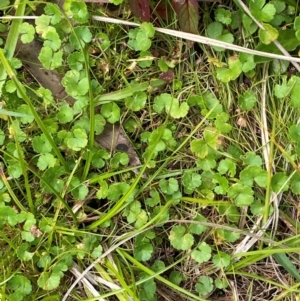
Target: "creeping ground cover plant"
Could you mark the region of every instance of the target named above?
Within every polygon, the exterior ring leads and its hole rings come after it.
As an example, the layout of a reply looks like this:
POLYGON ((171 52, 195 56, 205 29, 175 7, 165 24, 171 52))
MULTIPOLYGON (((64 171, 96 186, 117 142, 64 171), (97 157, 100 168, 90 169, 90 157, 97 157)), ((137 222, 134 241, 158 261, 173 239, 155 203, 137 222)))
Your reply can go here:
POLYGON ((229 3, 199 2, 194 0, 174 1, 129 0, 94 3, 68 0, 51 2, 23 1, 1 1, 0 31, 0 240, 1 252, 0 295, 3 300, 179 300, 295 300, 299 294, 298 219, 300 135, 299 118, 299 67, 297 62, 291 62, 225 49, 231 44, 275 54, 279 52, 278 43, 291 55, 296 56, 299 45, 299 11, 295 1, 257 0, 229 3), (162 34, 161 28, 202 35, 211 39, 228 43, 211 46, 162 34), (109 18, 110 23, 96 21, 99 16, 109 18))

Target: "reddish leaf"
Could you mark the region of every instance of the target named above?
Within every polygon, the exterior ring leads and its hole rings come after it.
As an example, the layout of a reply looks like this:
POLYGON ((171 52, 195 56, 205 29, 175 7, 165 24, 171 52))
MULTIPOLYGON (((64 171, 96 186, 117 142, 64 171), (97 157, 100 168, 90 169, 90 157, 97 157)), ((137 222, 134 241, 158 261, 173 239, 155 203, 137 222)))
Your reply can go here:
POLYGON ((199 11, 198 2, 197 0, 172 0, 172 5, 178 16, 178 19, 180 27, 183 31, 193 33, 198 33, 199 11))
POLYGON ((165 80, 167 84, 171 83, 174 79, 174 74, 173 70, 170 69, 166 72, 162 72, 159 76, 159 78, 165 80))
POLYGON ((142 20, 142 21, 149 22, 150 20, 150 7, 149 0, 128 0, 129 6, 134 16, 142 20))
POLYGON ((171 6, 169 1, 167 0, 162 0, 156 5, 154 13, 155 13, 163 20, 171 20, 172 12, 172 6, 171 6))

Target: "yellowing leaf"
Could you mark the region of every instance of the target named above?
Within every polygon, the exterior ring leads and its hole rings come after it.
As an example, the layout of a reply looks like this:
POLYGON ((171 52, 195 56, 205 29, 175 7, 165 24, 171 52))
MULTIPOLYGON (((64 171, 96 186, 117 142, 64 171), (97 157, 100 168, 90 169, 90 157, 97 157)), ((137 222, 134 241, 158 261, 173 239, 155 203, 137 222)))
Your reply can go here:
POLYGON ((217 67, 222 67, 226 66, 226 63, 219 61, 218 58, 213 57, 209 57, 207 60, 207 61, 217 67))
POLYGON ((228 63, 229 68, 219 68, 217 71, 217 78, 223 82, 225 83, 235 79, 241 74, 242 70, 242 64, 238 58, 237 56, 233 56, 229 58, 228 63))
POLYGON ((277 29, 273 27, 269 24, 263 24, 264 28, 264 30, 260 29, 259 32, 259 37, 262 43, 267 45, 271 43, 272 42, 277 39, 279 34, 277 29))

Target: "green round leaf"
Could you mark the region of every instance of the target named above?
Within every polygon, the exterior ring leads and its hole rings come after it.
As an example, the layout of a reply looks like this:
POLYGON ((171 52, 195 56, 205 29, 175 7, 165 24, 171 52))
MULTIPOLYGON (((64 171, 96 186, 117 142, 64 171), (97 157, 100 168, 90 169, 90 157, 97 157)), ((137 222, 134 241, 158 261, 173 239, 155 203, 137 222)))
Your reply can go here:
MULTIPOLYGON (((240 233, 223 229, 217 229, 216 234, 217 232, 217 235, 222 241, 229 242, 233 243, 240 238, 240 233)), ((229 225, 233 228, 236 228, 236 226, 234 225, 229 225)))
POLYGON ((147 206, 154 207, 160 203, 160 197, 158 191, 154 189, 153 188, 150 192, 150 196, 152 197, 146 199, 145 204, 146 202, 147 206))
POLYGON ((287 191, 289 188, 288 176, 284 173, 283 172, 279 172, 272 176, 272 178, 271 182, 272 188, 274 192, 279 193, 277 192, 287 191))
POLYGON ((72 107, 71 109, 69 105, 63 105, 65 106, 61 106, 57 115, 56 116, 57 120, 61 123, 64 124, 72 121, 73 119, 73 112, 72 107))
POLYGON ((169 276, 169 280, 176 285, 179 285, 184 279, 184 278, 180 272, 178 271, 172 271, 169 276))
POLYGON ((63 53, 62 51, 54 52, 53 51, 49 46, 43 46, 41 50, 39 55, 38 58, 43 65, 46 69, 53 70, 61 66, 62 66, 62 57, 63 53))
POLYGON ((73 97, 86 95, 89 89, 88 78, 81 78, 81 74, 76 70, 69 70, 65 75, 62 80, 62 84, 65 88, 67 93, 73 97))
POLYGON ((150 51, 143 51, 145 52, 141 52, 138 60, 138 66, 142 68, 147 68, 151 66, 153 61, 153 57, 150 51))
POLYGON ((198 247, 197 249, 192 251, 191 256, 193 259, 199 263, 207 262, 211 257, 211 251, 212 251, 210 246, 204 242, 202 242, 198 247))
POLYGON ((136 92, 131 96, 126 98, 125 100, 125 104, 127 108, 133 111, 137 111, 141 110, 145 106, 147 98, 147 94, 144 92, 136 92))
POLYGON ((5 132, 4 134, 3 130, 0 129, 0 145, 4 145, 3 144, 5 140, 5 132))
POLYGON ((254 200, 254 202, 250 205, 251 213, 256 216, 259 216, 257 215, 263 214, 264 210, 264 205, 258 200, 254 200))
POLYGON ((297 173, 292 177, 291 182, 291 189, 293 193, 299 195, 300 193, 300 175, 297 173))
POLYGON ((187 250, 191 248, 194 242, 194 239, 192 235, 188 233, 186 233, 186 231, 185 227, 181 226, 174 226, 171 231, 169 237, 170 242, 172 246, 176 249, 181 250, 187 250))
POLYGON ((183 178, 182 179, 182 183, 184 187, 184 192, 188 194, 191 194, 196 188, 200 186, 202 182, 201 179, 201 175, 200 175, 196 173, 188 172, 184 172, 183 178))
POLYGON ((44 134, 40 135, 42 136, 37 136, 33 138, 32 143, 34 151, 41 154, 44 153, 49 153, 52 151, 52 147, 50 143, 44 134))
POLYGON ((142 24, 140 28, 141 32, 143 32, 147 37, 151 38, 153 37, 155 33, 155 29, 153 25, 151 23, 146 22, 142 23, 142 24))
POLYGON ((192 220, 200 223, 192 223, 189 225, 189 229, 191 233, 198 235, 202 234, 207 228, 207 226, 202 225, 201 222, 207 222, 207 219, 203 216, 200 214, 199 214, 192 220))
POLYGON ((61 46, 61 41, 59 36, 54 27, 50 26, 49 26, 47 30, 43 35, 44 40, 45 38, 44 45, 50 47, 53 51, 57 51, 61 46))
POLYGON ((239 96, 238 101, 240 108, 244 111, 250 110, 253 108, 257 101, 256 97, 253 91, 248 91, 250 90, 246 91, 243 94, 239 96))
POLYGON ((112 102, 102 105, 101 110, 101 114, 106 118, 109 123, 116 123, 120 118, 120 109, 117 104, 116 104, 112 102))
POLYGON ((217 149, 218 147, 218 145, 220 133, 216 128, 212 127, 206 127, 204 130, 203 134, 205 141, 209 147, 214 148, 212 149, 217 149))
POLYGON ((104 127, 106 123, 106 121, 104 117, 100 114, 95 114, 95 133, 98 135, 102 133, 104 129, 104 127))
POLYGON ((231 16, 232 15, 230 11, 223 8, 219 8, 215 10, 215 16, 216 20, 226 25, 229 25, 231 22, 232 21, 231 16))
POLYGON ((103 51, 107 50, 110 46, 110 41, 107 35, 107 34, 100 32, 101 33, 97 33, 95 36, 96 41, 96 45, 99 45, 100 43, 100 46, 103 51), (99 40, 102 42, 97 42, 97 40, 99 40))
POLYGON ((253 181, 254 181, 261 187, 266 187, 267 185, 267 181, 268 175, 267 171, 263 170, 260 166, 252 165, 254 166, 247 166, 240 174, 240 183, 247 186, 252 187, 253 185, 253 181))
POLYGON ((294 108, 299 108, 300 106, 300 101, 299 97, 300 89, 300 78, 295 76, 294 76, 289 80, 293 83, 294 83, 293 87, 291 91, 291 106, 294 108))
POLYGON ((221 174, 216 173, 214 176, 214 182, 218 183, 219 185, 220 186, 216 186, 214 190, 216 193, 217 194, 223 195, 227 193, 228 189, 228 182, 227 178, 220 175, 221 174))
POLYGON ((269 24, 263 24, 264 28, 265 29, 259 29, 259 37, 262 43, 267 45, 271 43, 272 42, 277 39, 279 34, 277 29, 273 27, 269 24))
POLYGON ((81 129, 77 128, 73 130, 73 137, 67 139, 67 147, 75 151, 79 151, 85 147, 87 147, 86 146, 88 142, 87 135, 85 131, 81 129))
POLYGON ((237 56, 233 56, 229 58, 228 63, 229 68, 218 68, 217 71, 217 78, 223 82, 226 83, 232 80, 234 80, 241 74, 242 70, 242 64, 238 58, 237 56))
MULTIPOLYGON (((110 185, 108 190, 108 194, 107 198, 112 201, 116 201, 128 191, 130 186, 126 183, 120 182, 119 183, 115 183, 110 185)), ((134 193, 132 193, 129 197, 128 195, 127 202, 128 202, 132 201, 134 197, 134 193)))
POLYGON ((227 254, 223 252, 219 251, 213 258, 213 262, 218 268, 223 269, 230 265, 230 256, 227 254))
POLYGON ((253 190, 250 187, 242 185, 243 184, 237 183, 231 186, 228 191, 228 197, 236 199, 235 200, 235 204, 238 206, 247 206, 251 204, 254 200, 253 194, 254 194, 253 190))
POLYGON ((49 272, 43 272, 40 276, 37 281, 38 286, 43 289, 46 290, 52 290, 58 287, 60 282, 60 278, 59 274, 53 274, 55 273, 50 274, 49 272))
POLYGON ((87 186, 81 183, 80 185, 79 183, 79 185, 74 188, 76 189, 72 189, 71 193, 75 200, 84 200, 88 194, 89 192, 89 190, 87 186))
POLYGON ((134 248, 134 258, 139 261, 145 261, 150 260, 153 252, 153 247, 151 243, 147 241, 137 244, 134 248))
POLYGON ((262 158, 259 156, 255 154, 257 153, 253 152, 248 152, 243 156, 240 158, 243 160, 244 164, 249 165, 263 166, 262 165, 262 158))
MULTIPOLYGON (((217 22, 211 22, 207 27, 207 36, 210 38, 216 39, 224 42, 231 43, 234 41, 234 38, 232 34, 227 32, 228 31, 223 30, 223 26, 221 23, 217 22)), ((224 51, 224 48, 222 47, 213 46, 213 48, 217 51, 224 51)), ((228 22, 228 20, 224 19, 221 21, 228 22)), ((220 17, 222 16, 220 15, 219 15, 220 17)))
POLYGON ((76 21, 81 24, 87 22, 89 19, 89 15, 86 3, 82 2, 71 2, 71 4, 70 9, 73 14, 72 18, 76 21))
POLYGON ((217 22, 213 22, 208 25, 206 31, 207 29, 207 36, 211 38, 218 39, 222 34, 223 29, 223 25, 221 23, 217 22))
POLYGON ((215 280, 215 284, 216 288, 221 289, 227 288, 228 287, 228 283, 226 279, 227 278, 223 278, 221 279, 217 279, 215 280))
POLYGON ((30 24, 26 22, 23 22, 18 28, 21 35, 20 39, 25 45, 25 43, 29 43, 33 41, 35 32, 35 28, 30 24))
POLYGON ((163 193, 170 195, 171 195, 177 191, 179 187, 177 179, 171 178, 168 180, 164 179, 160 180, 159 185, 163 193))
POLYGON ((230 132, 232 128, 232 127, 229 123, 225 123, 229 120, 229 115, 227 113, 223 112, 216 116, 215 125, 217 130, 221 133, 226 134, 230 132))
POLYGON ((69 55, 67 61, 67 62, 69 66, 72 70, 76 70, 79 71, 83 69, 84 65, 84 54, 82 52, 78 51, 79 52, 74 52, 70 54, 69 55))
POLYGON ((91 42, 92 38, 92 34, 87 26, 78 26, 74 28, 69 38, 70 41, 73 46, 76 50, 80 50, 84 48, 86 44, 91 42))
POLYGON ((27 261, 31 260, 34 254, 34 253, 26 251, 29 249, 29 244, 27 243, 23 243, 17 248, 16 253, 18 258, 22 261, 27 261))
POLYGON ((196 282, 195 288, 197 292, 201 295, 205 295, 211 292, 212 292, 213 288, 213 279, 211 277, 207 276, 200 276, 197 283, 196 282))
POLYGON ((92 253, 93 258, 95 259, 101 256, 103 252, 103 249, 101 245, 97 246, 99 247, 94 248, 93 252, 92 253))
POLYGON ((128 217, 127 218, 128 223, 132 223, 136 221, 138 215, 141 211, 141 203, 138 201, 133 201, 126 209, 124 213, 124 216, 128 217))
POLYGON ((8 282, 7 284, 8 288, 9 288, 14 291, 12 294, 9 294, 11 300, 23 300, 23 297, 30 294, 32 291, 32 287, 31 283, 29 279, 21 275, 14 275, 8 282))
POLYGON ((48 153, 44 153, 46 154, 41 154, 41 155, 38 160, 37 165, 39 169, 43 171, 47 169, 48 167, 52 167, 55 166, 56 162, 56 161, 55 157, 52 154, 48 153))
POLYGON ((267 0, 251 0, 249 6, 250 10, 254 17, 263 22, 269 22, 273 19, 276 12, 274 5, 269 3, 265 5, 266 1, 267 0))
POLYGON ((202 139, 198 139, 200 140, 193 140, 191 143, 191 151, 198 157, 202 159, 204 159, 208 154, 208 148, 207 143, 202 139))
POLYGON ((49 16, 51 16, 51 24, 53 24, 54 25, 59 23, 61 19, 61 11, 57 4, 51 3, 47 3, 44 9, 45 13, 49 16))
POLYGON ((289 135, 292 140, 298 142, 300 142, 300 124, 293 124, 289 129, 289 135))
POLYGON ((61 178, 61 176, 65 174, 65 171, 63 167, 59 166, 49 167, 44 173, 42 179, 45 180, 40 182, 41 188, 47 193, 53 193, 52 188, 55 189, 57 193, 61 192, 65 184, 65 183, 61 178), (49 184, 53 187, 48 187, 47 184, 49 184))
POLYGON ((228 174, 230 177, 234 177, 236 173, 236 164, 230 159, 226 158, 226 159, 221 160, 218 167, 218 172, 222 175, 228 173, 228 174))

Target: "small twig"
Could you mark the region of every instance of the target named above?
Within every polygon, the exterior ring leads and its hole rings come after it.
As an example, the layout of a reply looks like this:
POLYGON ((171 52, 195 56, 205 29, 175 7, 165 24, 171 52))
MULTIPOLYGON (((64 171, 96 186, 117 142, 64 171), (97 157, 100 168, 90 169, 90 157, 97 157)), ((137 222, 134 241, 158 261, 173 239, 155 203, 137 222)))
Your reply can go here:
MULTIPOLYGON (((280 60, 286 60, 291 62, 300 73, 300 66, 294 62, 300 63, 300 58, 292 57, 290 55, 283 47, 278 41, 274 41, 275 45, 286 55, 281 55, 264 52, 250 49, 232 44, 209 38, 199 35, 184 32, 162 28, 156 27, 155 28, 156 31, 184 39, 208 45, 220 47, 235 51, 240 52, 246 53, 259 56, 272 58, 280 60)), ((138 27, 140 24, 108 17, 92 16, 94 20, 99 21, 110 23, 132 26, 138 27)), ((3 16, 5 17, 0 17, 0 19, 34 19, 39 18, 36 16, 24 16, 20 17, 8 16, 3 16)))
MULTIPOLYGON (((81 274, 73 283, 65 294, 63 298, 62 297, 62 301, 66 301, 68 297, 77 284, 79 282, 80 282, 83 277, 98 263, 109 254, 115 250, 117 248, 137 235, 137 234, 135 231, 134 233, 128 236, 111 247, 93 262, 84 270, 81 274)), ((149 229, 145 229, 142 231, 140 231, 140 233, 144 232, 149 229)))
MULTIPOLYGON (((74 275, 77 279, 79 278, 83 285, 87 287, 91 294, 95 297, 99 297, 100 295, 99 293, 93 286, 86 278, 82 276, 81 272, 79 270, 77 264, 70 269, 70 270, 74 275)), ((107 300, 100 298, 102 299, 98 299, 98 301, 105 301, 107 300)))
POLYGON ((247 252, 257 241, 258 240, 264 241, 266 239, 262 237, 262 236, 268 228, 272 221, 272 220, 270 217, 269 219, 263 227, 255 234, 254 235, 254 231, 258 229, 262 219, 262 216, 260 216, 252 228, 252 229, 248 235, 242 240, 236 248, 232 255, 235 255, 241 253, 247 252))
MULTIPOLYGON (((300 58, 293 57, 289 56, 275 54, 254 50, 232 44, 213 39, 205 37, 200 35, 184 32, 173 30, 163 28, 155 27, 155 30, 158 32, 164 33, 168 35, 173 36, 192 41, 197 42, 208 45, 220 47, 232 50, 234 51, 246 53, 259 56, 272 58, 282 60, 286 60, 292 62, 300 62, 300 58)), ((92 16, 94 20, 104 22, 125 25, 139 27, 141 24, 136 23, 113 18, 96 16, 92 16)))
MULTIPOLYGON (((249 9, 244 3, 242 0, 237 0, 237 1, 243 9, 248 15, 257 25, 260 29, 265 30, 265 29, 261 23, 252 15, 249 9)), ((276 46, 285 56, 290 57, 291 57, 290 55, 282 45, 276 40, 273 41, 273 42, 276 46)), ((296 61, 290 61, 296 69, 300 72, 300 68, 299 64, 296 63, 296 61)))
MULTIPOLYGON (((260 131, 261 129, 262 150, 266 168, 267 172, 273 172, 269 170, 270 163, 269 160, 270 149, 269 142, 267 119, 266 114, 266 82, 267 84, 266 77, 266 67, 264 67, 263 76, 264 82, 263 80, 261 100, 262 105, 261 112, 261 126, 260 131)), ((233 254, 239 254, 237 253, 247 252, 257 241, 255 237, 246 236, 239 244, 236 248, 233 254)), ((251 231, 253 233, 259 226, 262 220, 262 215, 256 221, 251 231)), ((271 216, 263 227, 264 230, 267 229, 273 220, 273 216, 271 216)), ((259 231, 256 235, 260 236, 264 234, 264 231, 259 231)))
POLYGON ((40 16, 13 16, 5 15, 7 16, 2 16, 1 15, 0 20, 7 20, 16 19, 16 20, 20 19, 24 20, 22 19, 29 20, 36 19, 40 16))
POLYGON ((149 230, 167 223, 181 223, 196 224, 214 228, 224 229, 230 231, 244 235, 248 235, 256 240, 254 241, 260 240, 266 242, 270 244, 275 244, 275 241, 261 236, 259 233, 264 231, 259 231, 257 234, 249 233, 243 230, 235 228, 228 226, 207 222, 194 221, 184 220, 169 220, 157 225, 153 225, 144 229, 128 234, 125 234, 117 239, 120 240, 117 242, 106 251, 86 268, 81 274, 73 283, 63 297, 61 301, 66 301, 68 297, 77 284, 81 281, 82 278, 86 276, 89 271, 98 263, 104 258, 106 257, 116 249, 137 235, 149 230), (126 237, 123 239, 121 238, 126 237))
MULTIPOLYGON (((267 117, 267 107, 266 103, 267 95, 267 68, 265 64, 263 71, 263 79, 261 101, 262 99, 261 120, 261 136, 263 151, 263 155, 265 163, 265 167, 268 173, 272 174, 275 169, 273 162, 270 162, 271 154, 270 145, 270 141, 268 128, 267 117)), ((273 225, 273 233, 277 229, 279 217, 279 209, 278 209, 281 197, 272 191, 270 197, 269 203, 274 203, 274 211, 273 215, 268 218, 272 219, 273 225)))

